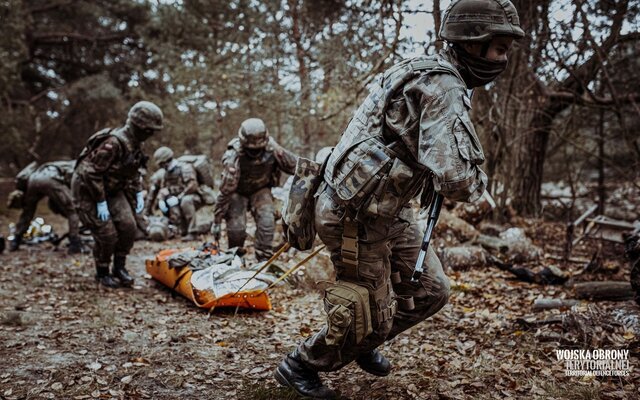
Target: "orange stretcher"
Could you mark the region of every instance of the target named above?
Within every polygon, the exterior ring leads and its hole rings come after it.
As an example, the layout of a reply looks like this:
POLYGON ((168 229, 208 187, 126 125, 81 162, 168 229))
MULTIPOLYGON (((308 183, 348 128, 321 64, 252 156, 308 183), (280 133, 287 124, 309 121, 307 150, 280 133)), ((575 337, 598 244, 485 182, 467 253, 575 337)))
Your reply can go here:
POLYGON ((146 271, 155 279, 190 300, 200 308, 211 309, 218 307, 235 307, 257 310, 267 311, 272 309, 272 305, 266 290, 242 290, 235 293, 230 293, 220 297, 216 297, 213 291, 196 289, 192 284, 191 279, 193 272, 188 265, 180 268, 174 268, 170 267, 166 259, 173 254, 185 250, 183 249, 169 249, 159 252, 154 259, 145 261, 146 271))

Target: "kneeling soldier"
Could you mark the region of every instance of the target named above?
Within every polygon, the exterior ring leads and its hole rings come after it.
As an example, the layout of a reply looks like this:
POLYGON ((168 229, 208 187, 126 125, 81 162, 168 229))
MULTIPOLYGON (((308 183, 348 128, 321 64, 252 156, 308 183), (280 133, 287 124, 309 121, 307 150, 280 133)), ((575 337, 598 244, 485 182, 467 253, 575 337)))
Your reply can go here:
POLYGON ((198 183, 196 170, 191 164, 175 159, 173 151, 167 147, 160 147, 155 152, 153 157, 156 164, 165 171, 158 187, 158 207, 164 214, 169 216, 171 222, 180 227, 184 242, 197 239, 197 210, 204 204, 198 192, 198 183))

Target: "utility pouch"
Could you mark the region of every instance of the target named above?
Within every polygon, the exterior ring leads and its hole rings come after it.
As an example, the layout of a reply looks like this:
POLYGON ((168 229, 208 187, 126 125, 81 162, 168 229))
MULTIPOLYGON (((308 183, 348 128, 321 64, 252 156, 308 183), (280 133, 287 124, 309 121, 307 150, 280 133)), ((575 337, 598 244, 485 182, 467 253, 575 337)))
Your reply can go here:
POLYGON ((373 332, 372 322, 369 298, 369 292, 367 288, 347 281, 338 281, 325 290, 324 304, 325 310, 328 315, 329 328, 326 340, 328 345, 340 345, 349 333, 354 340, 354 344, 358 344, 367 336, 373 332), (349 318, 346 317, 345 310, 348 310, 349 318), (348 320, 349 324, 344 323, 348 320))
POLYGON ((406 204, 409 199, 414 196, 419 183, 414 177, 414 170, 398 158, 395 158, 385 175, 380 181, 379 185, 373 193, 366 204, 366 212, 370 215, 385 217, 390 218, 395 217, 406 204), (406 193, 408 188, 412 188, 408 196, 406 193))

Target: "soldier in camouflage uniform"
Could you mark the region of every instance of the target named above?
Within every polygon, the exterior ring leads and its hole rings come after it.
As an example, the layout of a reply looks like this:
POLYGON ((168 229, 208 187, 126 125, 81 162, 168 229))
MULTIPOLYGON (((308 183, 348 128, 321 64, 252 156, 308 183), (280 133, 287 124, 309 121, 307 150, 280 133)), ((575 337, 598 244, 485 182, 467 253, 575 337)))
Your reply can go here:
POLYGON ((182 240, 187 241, 197 239, 197 210, 202 206, 203 202, 198 190, 197 172, 192 165, 175 159, 173 151, 167 147, 159 147, 154 154, 154 161, 164 172, 159 188, 158 196, 158 206, 164 215, 168 215, 171 222, 180 227, 183 236, 182 240))
POLYGON ((155 104, 142 100, 131 107, 125 126, 115 129, 105 129, 93 135, 79 156, 72 180, 71 188, 80 218, 86 227, 90 228, 95 242, 93 253, 96 267, 96 280, 105 287, 132 286, 134 281, 125 268, 126 258, 133 245, 137 228, 135 214, 140 214, 144 208, 144 198, 138 169, 145 166, 147 157, 142 153, 141 146, 144 141, 163 128, 163 114, 155 104), (108 270, 113 256, 113 274, 108 270))
POLYGON ((278 185, 281 171, 291 174, 295 168, 297 157, 279 145, 273 138, 269 137, 267 129, 263 121, 255 117, 242 122, 237 138, 230 141, 222 159, 223 169, 219 196, 216 203, 212 228, 212 233, 218 241, 221 233, 220 226, 221 220, 226 218, 229 247, 243 246, 246 238, 246 211, 250 209, 256 223, 256 234, 255 247, 256 257, 259 261, 269 259, 273 253, 272 244, 275 226, 274 208, 271 188, 278 185))
POLYGON ((515 7, 509 0, 460 0, 453 2, 444 15, 440 36, 448 42, 448 47, 436 55, 403 61, 387 70, 370 88, 370 93, 356 112, 328 160, 322 183, 317 192, 315 223, 316 232, 330 250, 338 281, 326 290, 324 302, 328 322, 322 329, 301 343, 276 369, 275 376, 280 383, 292 387, 301 395, 316 398, 334 398, 336 393, 321 383, 318 371, 335 371, 355 360, 362 369, 377 376, 390 374, 391 365, 376 348, 434 314, 447 303, 450 287, 440 262, 434 251, 429 247, 422 277, 415 285, 411 280, 421 245, 422 234, 408 202, 422 191, 423 207, 436 192, 456 201, 473 201, 483 195, 488 178, 479 166, 484 160, 482 148, 469 117, 471 103, 468 89, 489 83, 506 68, 508 50, 514 39, 523 37, 515 7), (341 298, 355 298, 346 306, 341 298), (361 293, 363 288, 368 295, 353 296, 353 292, 361 293), (397 299, 404 299, 404 307, 398 307, 397 299))
POLYGON ((70 187, 70 183, 75 161, 56 161, 43 164, 28 178, 26 192, 16 190, 10 194, 9 208, 21 208, 22 212, 17 223, 15 237, 9 244, 10 252, 18 249, 24 234, 28 229, 33 218, 39 201, 45 197, 49 197, 49 208, 55 213, 65 216, 68 222, 69 253, 73 254, 81 252, 81 244, 79 236, 79 218, 74 206, 70 187))

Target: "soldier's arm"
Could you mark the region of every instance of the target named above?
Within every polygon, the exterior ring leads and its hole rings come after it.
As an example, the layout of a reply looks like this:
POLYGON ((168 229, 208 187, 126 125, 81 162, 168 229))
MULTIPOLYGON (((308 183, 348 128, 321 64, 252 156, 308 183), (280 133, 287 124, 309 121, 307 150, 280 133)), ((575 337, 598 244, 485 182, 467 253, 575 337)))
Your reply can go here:
POLYGON ((223 168, 222 175, 222 179, 214 212, 214 223, 219 224, 225 216, 229 206, 232 194, 236 191, 240 176, 239 160, 236 150, 230 149, 224 153, 222 160, 223 168))
POLYGON ((179 196, 181 198, 185 195, 196 193, 198 189, 197 174, 193 166, 186 164, 181 165, 181 172, 182 180, 185 186, 182 192, 179 196))
POLYGON ((481 146, 469 117, 464 97, 465 93, 463 89, 447 81, 455 78, 445 76, 443 80, 418 85, 420 106, 418 150, 418 160, 434 174, 434 186, 436 191, 453 200, 471 202, 477 200, 485 190, 487 182, 487 176, 478 165, 485 161, 481 146))
POLYGON ((104 182, 104 176, 108 169, 119 156, 121 152, 120 144, 116 137, 109 137, 94 150, 86 162, 86 171, 84 183, 85 183, 92 199, 97 203, 105 201, 106 197, 104 182))
POLYGON ((34 216, 36 211, 39 198, 35 198, 32 194, 30 195, 28 189, 24 195, 25 199, 23 208, 18 221, 16 225, 16 236, 21 237, 27 231, 34 216))
POLYGON ((279 168, 283 171, 288 174, 294 174, 298 156, 294 154, 278 144, 275 140, 271 140, 274 147, 274 154, 279 168))
POLYGON ((147 215, 151 215, 153 212, 155 200, 156 200, 158 196, 158 192, 160 188, 156 183, 152 183, 150 187, 146 198, 145 205, 144 214, 147 215))

